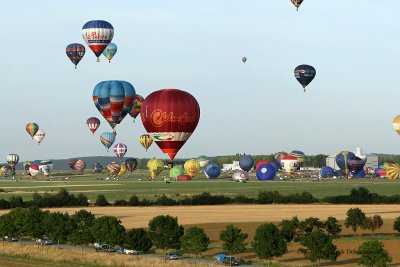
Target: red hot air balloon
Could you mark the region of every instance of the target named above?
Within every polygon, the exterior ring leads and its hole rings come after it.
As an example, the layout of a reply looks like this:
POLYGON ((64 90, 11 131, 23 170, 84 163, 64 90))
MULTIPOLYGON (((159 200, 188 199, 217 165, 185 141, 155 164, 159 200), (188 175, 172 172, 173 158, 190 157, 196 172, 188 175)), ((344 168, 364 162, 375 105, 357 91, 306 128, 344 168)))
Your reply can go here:
POLYGON ((99 128, 100 124, 100 120, 98 118, 94 117, 89 117, 91 118, 87 119, 87 125, 90 130, 94 136, 95 131, 99 128))
POLYGON ((143 125, 146 130, 151 136, 159 147, 164 153, 168 154, 171 160, 175 157, 177 153, 189 138, 196 128, 200 117, 200 108, 196 99, 190 93, 176 89, 161 89, 150 94, 142 104, 140 113, 143 125))

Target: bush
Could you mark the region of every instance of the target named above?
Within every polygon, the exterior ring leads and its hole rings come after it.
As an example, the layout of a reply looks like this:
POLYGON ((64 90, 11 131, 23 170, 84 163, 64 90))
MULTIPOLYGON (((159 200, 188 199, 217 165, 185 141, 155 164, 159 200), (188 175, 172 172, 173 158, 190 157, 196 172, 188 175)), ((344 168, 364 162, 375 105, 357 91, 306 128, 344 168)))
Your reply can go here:
POLYGON ((115 206, 127 206, 128 204, 129 203, 125 200, 116 200, 114 203, 115 206))
POLYGON ((140 202, 138 197, 136 195, 132 195, 129 199, 128 201, 128 205, 131 206, 140 206, 140 202))
POLYGON ((95 206, 108 206, 109 204, 109 203, 106 198, 103 194, 99 194, 101 195, 98 195, 95 202, 95 206))

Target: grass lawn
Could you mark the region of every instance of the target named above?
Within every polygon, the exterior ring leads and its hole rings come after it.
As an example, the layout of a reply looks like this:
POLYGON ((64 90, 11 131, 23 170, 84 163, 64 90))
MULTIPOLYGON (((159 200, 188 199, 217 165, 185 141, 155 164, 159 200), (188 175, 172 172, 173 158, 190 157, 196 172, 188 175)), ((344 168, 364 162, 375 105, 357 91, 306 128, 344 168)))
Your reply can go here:
POLYGON ((0 179, 0 187, 6 191, 0 194, 0 198, 8 199, 11 195, 20 195, 26 200, 30 199, 33 192, 45 193, 56 193, 60 188, 64 188, 73 193, 84 193, 93 202, 98 194, 104 194, 109 201, 113 201, 117 199, 128 199, 131 195, 135 194, 141 198, 153 199, 160 195, 164 194, 174 198, 184 195, 190 195, 198 193, 207 192, 215 194, 223 194, 232 196, 243 195, 250 197, 256 197, 259 191, 278 191, 283 195, 306 191, 312 193, 315 197, 319 198, 341 194, 348 194, 352 188, 359 187, 364 187, 373 192, 385 195, 392 195, 400 193, 400 180, 372 179, 326 179, 321 182, 314 182, 310 179, 281 181, 279 180, 264 182, 257 181, 253 175, 247 183, 240 183, 228 180, 227 174, 220 179, 209 180, 202 173, 190 181, 183 181, 167 183, 161 181, 164 176, 168 176, 167 170, 160 174, 157 181, 152 182, 148 181, 149 173, 145 170, 138 170, 134 172, 122 175, 118 180, 103 180, 108 176, 106 173, 98 174, 87 173, 83 175, 75 175, 67 171, 54 174, 52 181, 46 181, 45 177, 40 177, 36 180, 28 179, 21 175, 17 175, 18 181, 7 178, 0 179))

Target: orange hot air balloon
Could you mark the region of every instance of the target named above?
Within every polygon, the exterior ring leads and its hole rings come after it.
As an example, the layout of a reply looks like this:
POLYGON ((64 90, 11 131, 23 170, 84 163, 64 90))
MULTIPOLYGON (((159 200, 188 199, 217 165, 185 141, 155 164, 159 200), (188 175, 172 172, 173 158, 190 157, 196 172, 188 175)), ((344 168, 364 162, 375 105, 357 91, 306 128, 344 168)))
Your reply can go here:
POLYGON ((146 130, 155 142, 164 153, 168 154, 171 160, 173 159, 181 148, 190 137, 196 128, 200 118, 200 108, 196 99, 190 94, 184 91, 176 89, 161 89, 150 94, 142 104, 140 113, 143 125, 146 130))

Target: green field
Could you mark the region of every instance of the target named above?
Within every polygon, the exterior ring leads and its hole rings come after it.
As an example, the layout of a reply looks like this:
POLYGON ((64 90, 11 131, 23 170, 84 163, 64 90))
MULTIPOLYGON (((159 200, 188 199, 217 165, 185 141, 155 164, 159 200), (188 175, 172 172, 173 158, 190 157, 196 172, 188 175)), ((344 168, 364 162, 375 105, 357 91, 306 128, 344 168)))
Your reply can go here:
POLYGON ((105 174, 95 174, 76 175, 66 172, 55 173, 52 180, 48 181, 43 177, 38 177, 38 180, 27 179, 20 175, 16 176, 18 181, 11 178, 2 178, 0 181, 0 187, 6 191, 0 194, 0 198, 7 199, 13 195, 20 195, 26 200, 31 199, 32 192, 45 193, 43 192, 55 193, 61 188, 66 188, 69 192, 76 193, 84 193, 93 202, 98 194, 104 194, 110 202, 119 199, 124 199, 128 200, 131 195, 135 194, 141 198, 153 199, 162 194, 175 198, 181 196, 205 192, 209 192, 213 194, 223 194, 232 196, 239 195, 244 195, 250 197, 256 197, 259 191, 278 191, 284 195, 292 193, 307 191, 319 198, 341 194, 348 194, 352 188, 359 187, 364 187, 373 192, 385 195, 392 195, 400 193, 400 180, 372 179, 326 179, 320 182, 314 182, 310 179, 305 179, 293 181, 289 180, 282 181, 278 180, 266 182, 258 182, 253 175, 247 183, 230 182, 226 176, 221 179, 209 180, 202 174, 190 181, 173 181, 168 184, 162 181, 162 177, 167 175, 167 171, 159 175, 159 181, 152 182, 147 180, 149 176, 147 171, 143 170, 138 170, 133 173, 126 174, 120 177, 119 180, 104 180, 108 176, 105 174))

